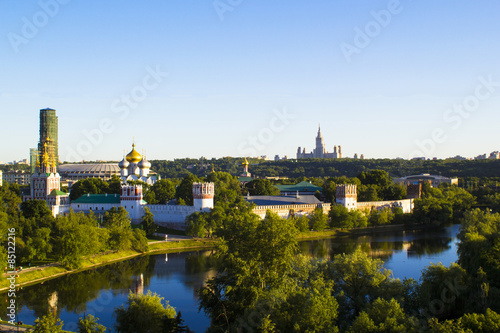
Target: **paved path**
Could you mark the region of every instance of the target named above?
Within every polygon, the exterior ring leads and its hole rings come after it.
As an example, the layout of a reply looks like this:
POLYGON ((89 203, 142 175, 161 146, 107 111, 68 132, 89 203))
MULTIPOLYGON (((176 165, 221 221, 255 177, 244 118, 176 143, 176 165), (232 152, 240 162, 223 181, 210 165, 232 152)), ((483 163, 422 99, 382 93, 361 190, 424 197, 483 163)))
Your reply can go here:
MULTIPOLYGON (((178 235, 167 234, 167 241, 170 242, 176 242, 184 240, 192 240, 193 238, 194 237, 178 235)), ((149 244, 163 243, 166 240, 161 240, 157 241, 149 242, 149 244)), ((154 234, 163 238, 165 237, 165 234, 157 233, 158 234, 154 234)))
POLYGON ((33 330, 34 329, 28 328, 20 327, 3 324, 0 324, 0 332, 26 332, 24 331, 32 332, 33 330))

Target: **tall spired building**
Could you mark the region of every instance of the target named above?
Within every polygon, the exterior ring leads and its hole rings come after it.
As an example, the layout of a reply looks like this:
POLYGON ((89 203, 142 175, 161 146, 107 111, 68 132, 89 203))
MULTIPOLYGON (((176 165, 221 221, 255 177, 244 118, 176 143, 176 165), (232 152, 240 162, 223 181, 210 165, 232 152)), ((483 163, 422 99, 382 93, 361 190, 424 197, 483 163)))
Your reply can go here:
POLYGON ((54 159, 57 167, 59 163, 58 146, 58 118, 56 115, 56 110, 48 108, 40 110, 39 134, 38 153, 38 158, 40 162, 43 157, 43 153, 46 152, 50 158, 54 159), (46 147, 43 146, 46 144, 46 147))
POLYGON ((40 125, 38 149, 38 153, 34 172, 31 177, 30 186, 30 195, 22 197, 24 201, 29 200, 43 200, 47 202, 54 216, 58 214, 67 212, 69 209, 69 194, 60 191, 60 176, 57 171, 58 163, 58 120, 55 109, 40 109, 40 125))
POLYGON ((298 147, 297 152, 297 159, 306 158, 329 158, 333 159, 342 158, 342 149, 341 145, 333 147, 333 152, 331 153, 326 150, 326 146, 324 142, 320 127, 318 127, 318 132, 316 138, 316 142, 315 149, 308 153, 305 148, 298 147))

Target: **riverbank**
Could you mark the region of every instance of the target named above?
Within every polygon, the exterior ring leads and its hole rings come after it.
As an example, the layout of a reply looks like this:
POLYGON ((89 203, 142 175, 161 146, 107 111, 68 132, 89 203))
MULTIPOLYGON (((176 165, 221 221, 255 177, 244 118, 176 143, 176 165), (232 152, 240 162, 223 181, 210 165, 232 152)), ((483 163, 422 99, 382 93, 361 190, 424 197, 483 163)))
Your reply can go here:
MULTIPOLYGON (((16 286, 21 287, 37 283, 65 275, 79 272, 93 268, 133 258, 138 256, 160 252, 166 253, 191 251, 198 249, 209 249, 215 247, 216 239, 184 239, 180 240, 158 241, 149 242, 148 251, 143 253, 137 252, 131 250, 127 251, 111 252, 102 254, 89 258, 85 258, 80 269, 68 269, 61 266, 57 263, 26 269, 19 273, 16 279, 16 286)), ((408 228, 401 224, 396 225, 388 225, 349 229, 335 229, 331 230, 303 232, 298 234, 299 241, 361 235, 374 234, 378 233, 420 229, 424 226, 419 226, 408 228)), ((8 290, 9 282, 5 279, 0 280, 0 292, 4 292, 8 290)), ((175 239, 176 235, 171 238, 175 239)))
MULTIPOLYGON (((93 268, 129 259, 150 253, 163 252, 167 253, 174 252, 189 251, 199 249, 213 248, 215 243, 214 239, 201 239, 199 240, 192 239, 188 240, 151 242, 148 251, 143 253, 130 250, 126 251, 110 252, 101 254, 88 258, 84 258, 81 269, 68 269, 56 263, 26 269, 17 273, 16 280, 16 287, 21 287, 37 283, 65 275, 79 272, 93 268)), ((8 291, 10 282, 5 278, 0 281, 0 292, 8 291)), ((3 274, 6 278, 8 275, 3 274)))

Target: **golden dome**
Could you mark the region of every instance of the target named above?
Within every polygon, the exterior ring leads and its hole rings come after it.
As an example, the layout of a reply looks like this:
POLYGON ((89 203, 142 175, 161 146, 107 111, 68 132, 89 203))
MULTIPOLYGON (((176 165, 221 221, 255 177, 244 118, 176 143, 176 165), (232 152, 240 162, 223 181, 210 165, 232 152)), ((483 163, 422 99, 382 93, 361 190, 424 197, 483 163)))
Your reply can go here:
POLYGON ((131 152, 130 153, 126 155, 126 160, 131 163, 137 163, 142 160, 142 156, 135 150, 135 144, 133 144, 132 147, 133 147, 131 152))
POLYGON ((242 165, 249 165, 249 163, 246 158, 245 156, 244 163, 243 161, 242 165))

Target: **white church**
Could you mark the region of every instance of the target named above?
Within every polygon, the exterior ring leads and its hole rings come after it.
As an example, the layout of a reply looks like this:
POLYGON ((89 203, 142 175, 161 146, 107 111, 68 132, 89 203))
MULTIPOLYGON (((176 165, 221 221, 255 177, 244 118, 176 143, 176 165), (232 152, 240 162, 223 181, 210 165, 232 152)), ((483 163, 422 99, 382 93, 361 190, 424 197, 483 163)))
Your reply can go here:
POLYGON ((123 207, 128 213, 132 223, 140 223, 145 212, 145 208, 149 209, 154 216, 155 223, 175 228, 184 228, 185 218, 194 212, 209 211, 214 207, 214 183, 193 183, 193 206, 160 204, 151 205, 143 200, 143 190, 142 185, 128 185, 127 181, 142 181, 148 184, 152 185, 157 181, 157 177, 149 174, 151 163, 141 156, 135 149, 135 144, 132 145, 132 149, 120 163, 122 185, 120 194, 86 194, 71 202, 68 194, 60 190, 60 176, 57 170, 56 160, 55 156, 49 156, 47 146, 51 144, 49 138, 41 145, 45 148, 40 152, 35 172, 31 179, 31 195, 23 197, 24 201, 34 199, 45 200, 49 206, 54 216, 67 213, 72 209, 76 212, 91 212, 104 214, 104 212, 114 207, 123 207))

